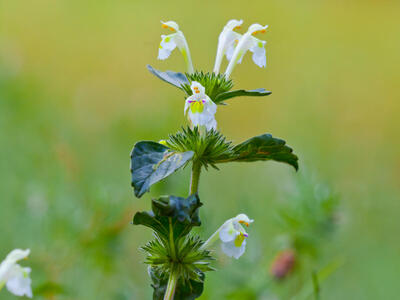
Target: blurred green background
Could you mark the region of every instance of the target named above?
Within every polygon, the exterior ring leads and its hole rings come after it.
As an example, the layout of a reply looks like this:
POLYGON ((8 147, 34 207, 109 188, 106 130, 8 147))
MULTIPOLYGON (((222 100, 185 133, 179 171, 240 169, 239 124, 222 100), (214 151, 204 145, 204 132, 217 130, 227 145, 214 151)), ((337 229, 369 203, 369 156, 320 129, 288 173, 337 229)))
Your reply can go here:
MULTIPOLYGON (((150 299, 151 290, 143 255, 138 248, 151 238, 150 230, 129 225, 135 211, 150 209, 150 197, 165 194, 186 195, 189 182, 188 168, 153 187, 150 193, 139 199, 134 198, 130 185, 129 154, 135 142, 141 140, 159 140, 176 131, 185 123, 182 93, 152 76, 145 67, 148 63, 161 70, 185 71, 182 57, 175 51, 167 61, 157 61, 157 51, 161 33, 160 20, 174 20, 178 22, 189 43, 195 68, 207 71, 213 69, 218 35, 227 21, 232 18, 245 19, 245 28, 252 23, 269 24, 266 69, 257 68, 249 54, 232 73, 236 88, 266 88, 274 93, 266 98, 237 98, 217 110, 218 128, 234 143, 265 132, 284 138, 300 157, 300 172, 296 173, 288 166, 275 163, 233 164, 201 174, 200 196, 205 205, 200 212, 204 224, 199 232, 205 239, 226 219, 244 211, 256 221, 249 230, 248 251, 239 261, 231 260, 216 251, 218 272, 208 273, 203 299, 286 299, 301 293, 310 280, 312 270, 318 271, 340 260, 340 265, 321 285, 321 299, 395 299, 399 296, 400 252, 399 220, 400 206, 400 84, 400 1, 259 1, 243 2, 223 1, 148 1, 2 0, 0 7, 0 260, 13 248, 31 248, 31 259, 21 264, 31 266, 34 291, 38 299, 150 299), (276 213, 290 203, 294 185, 314 186, 314 178, 327 184, 340 198, 335 224, 335 232, 324 237, 318 245, 319 254, 308 259, 307 267, 294 272, 292 277, 278 283, 268 274, 271 262, 279 250, 277 239, 286 233, 276 220, 276 213)), ((1 290, 0 299, 16 299, 5 290, 1 290)))

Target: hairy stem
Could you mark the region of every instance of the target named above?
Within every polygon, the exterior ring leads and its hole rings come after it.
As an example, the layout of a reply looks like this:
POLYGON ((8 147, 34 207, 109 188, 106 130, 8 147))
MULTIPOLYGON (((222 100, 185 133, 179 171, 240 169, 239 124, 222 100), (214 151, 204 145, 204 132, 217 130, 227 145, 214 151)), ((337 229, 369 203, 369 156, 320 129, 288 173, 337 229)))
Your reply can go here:
POLYGON ((167 288, 164 296, 164 300, 173 300, 174 298, 176 287, 177 283, 179 278, 177 272, 172 268, 169 278, 167 288))
POLYGON ((191 176, 190 191, 189 195, 191 195, 197 193, 198 193, 199 184, 201 169, 201 163, 198 161, 194 161, 193 163, 191 176))

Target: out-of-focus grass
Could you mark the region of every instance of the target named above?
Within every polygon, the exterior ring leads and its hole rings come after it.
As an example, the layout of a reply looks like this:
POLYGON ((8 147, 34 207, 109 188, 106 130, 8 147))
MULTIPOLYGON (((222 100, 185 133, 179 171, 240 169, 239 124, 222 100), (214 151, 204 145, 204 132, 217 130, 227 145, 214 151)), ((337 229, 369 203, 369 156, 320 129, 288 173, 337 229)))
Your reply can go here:
MULTIPOLYGON (((337 256, 344 257, 344 265, 322 284, 322 299, 394 299, 399 291, 396 281, 400 267, 398 230, 400 161, 399 156, 400 108, 399 97, 400 39, 399 3, 395 1, 254 1, 246 5, 229 1, 204 1, 200 4, 181 1, 159 3, 147 1, 5 1, 0 2, 0 229, 0 258, 14 247, 30 248, 33 283, 35 289, 48 282, 61 284, 64 294, 58 299, 148 299, 151 293, 142 254, 136 249, 151 237, 150 231, 128 225, 135 211, 149 208, 149 199, 161 193, 187 194, 188 169, 152 188, 151 194, 139 199, 134 199, 129 182, 129 152, 134 143, 141 139, 157 140, 176 130, 184 123, 182 94, 151 76, 144 67, 149 63, 161 69, 184 70, 182 59, 176 52, 165 62, 156 62, 157 48, 161 31, 159 20, 173 19, 179 23, 188 40, 195 65, 198 69, 211 70, 219 32, 229 18, 243 18, 247 24, 257 22, 271 24, 267 39, 268 68, 262 71, 247 58, 234 70, 233 77, 237 87, 252 88, 265 87, 274 93, 265 99, 238 98, 218 110, 217 117, 220 130, 235 142, 266 131, 288 141, 300 158, 300 165, 315 171, 341 194, 341 226, 332 242, 324 246, 323 256, 316 262, 316 268, 321 268, 337 256)), ((246 255, 236 262, 220 257, 217 272, 207 275, 205 299, 219 299, 254 275, 256 265, 265 264, 265 273, 274 254, 272 243, 281 230, 273 220, 274 212, 279 205, 279 196, 295 173, 288 167, 272 163, 224 165, 221 170, 204 173, 201 180, 202 216, 204 238, 218 227, 223 220, 243 211, 255 219, 246 255)), ((14 299, 5 291, 1 291, 1 299, 14 299)))

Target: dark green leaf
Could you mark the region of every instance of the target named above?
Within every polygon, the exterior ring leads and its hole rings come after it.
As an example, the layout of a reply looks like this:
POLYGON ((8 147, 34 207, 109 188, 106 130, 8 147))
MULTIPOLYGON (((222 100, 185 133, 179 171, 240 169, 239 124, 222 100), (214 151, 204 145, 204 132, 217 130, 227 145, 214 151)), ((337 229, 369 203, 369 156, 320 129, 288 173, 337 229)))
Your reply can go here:
POLYGON ((149 191, 151 185, 158 182, 171 174, 183 166, 193 157, 194 153, 191 151, 181 153, 177 152, 171 152, 169 148, 158 143, 149 141, 143 141, 137 143, 134 147, 131 154, 131 161, 132 183, 136 197, 140 197, 145 193, 149 191))
POLYGON ((250 90, 240 90, 228 91, 217 95, 213 101, 218 104, 221 104, 222 101, 232 98, 242 96, 267 96, 271 94, 271 92, 266 90, 263 88, 258 88, 260 89, 250 90))
POLYGON ((180 222, 186 224, 190 224, 193 226, 200 226, 200 219, 198 213, 198 209, 202 204, 200 200, 196 194, 193 194, 186 199, 181 197, 171 196, 163 196, 158 199, 153 199, 152 204, 152 209, 156 216, 163 216, 175 218, 180 222))
POLYGON ((268 134, 264 134, 259 136, 254 137, 238 145, 233 148, 233 154, 225 159, 218 161, 221 162, 239 161, 246 162, 260 161, 271 160, 287 163, 294 167, 297 171, 298 167, 298 157, 292 153, 293 151, 290 147, 286 146, 286 141, 272 137, 272 135, 268 134))
POLYGON ((163 72, 155 69, 149 65, 147 65, 148 70, 153 74, 162 80, 172 85, 181 89, 183 89, 182 85, 189 84, 189 82, 185 74, 179 72, 167 71, 163 72))
POLYGON ((174 237, 177 239, 189 233, 193 226, 200 226, 201 223, 198 210, 202 205, 197 194, 193 194, 187 198, 172 196, 163 196, 158 199, 152 199, 152 211, 148 212, 140 212, 136 213, 133 220, 133 224, 138 225, 143 225, 151 228, 162 237, 168 237, 170 230, 170 221, 173 228, 174 237))
MULTIPOLYGON (((181 279, 178 282, 175 293, 174 300, 193 300, 197 298, 202 294, 204 285, 204 280, 205 276, 203 272, 200 272, 201 281, 188 280, 186 281, 181 279)), ((168 278, 163 278, 160 273, 156 270, 150 267, 149 271, 151 278, 152 282, 152 286, 154 290, 153 295, 153 300, 163 300, 164 296, 167 286, 168 282, 168 278)))
POLYGON ((143 225, 152 229, 156 232, 160 234, 162 236, 168 236, 168 222, 166 222, 162 220, 157 219, 152 211, 148 212, 138 212, 134 215, 133 222, 134 225, 143 225))

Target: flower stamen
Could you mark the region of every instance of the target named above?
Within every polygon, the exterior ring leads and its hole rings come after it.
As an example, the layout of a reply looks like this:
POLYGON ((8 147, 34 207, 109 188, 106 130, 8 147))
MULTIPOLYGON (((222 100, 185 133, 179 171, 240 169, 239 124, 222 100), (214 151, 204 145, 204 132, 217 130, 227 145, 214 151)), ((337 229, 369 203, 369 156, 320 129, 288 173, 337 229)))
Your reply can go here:
POLYGON ((242 220, 239 220, 239 223, 242 224, 243 224, 247 227, 249 227, 249 223, 242 220))

